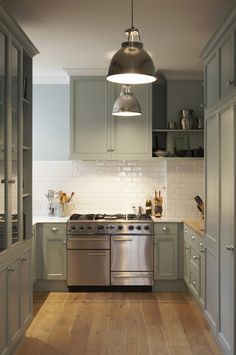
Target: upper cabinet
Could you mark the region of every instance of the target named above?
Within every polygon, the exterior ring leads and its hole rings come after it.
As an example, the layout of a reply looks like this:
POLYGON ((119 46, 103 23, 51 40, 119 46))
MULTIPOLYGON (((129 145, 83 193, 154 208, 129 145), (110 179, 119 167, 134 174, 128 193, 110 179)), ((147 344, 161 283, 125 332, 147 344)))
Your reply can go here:
POLYGON ((205 84, 205 107, 207 110, 215 107, 224 102, 224 100, 235 95, 236 79, 236 50, 235 46, 236 36, 236 23, 233 18, 234 14, 233 10, 231 15, 221 28, 217 31, 208 43, 206 47, 202 52, 201 55, 204 60, 205 84))
POLYGON ((0 193, 1 197, 0 206, 0 253, 7 250, 24 239, 31 239, 32 214, 32 104, 32 57, 37 53, 36 49, 16 23, 9 17, 4 10, 0 7, 0 105, 0 193))
POLYGON ((70 140, 71 148, 71 153, 70 157, 73 159, 88 159, 92 160, 99 159, 109 159, 113 160, 122 159, 149 159, 151 155, 151 86, 143 85, 132 87, 134 94, 140 103, 142 111, 142 116, 138 117, 118 117, 111 114, 114 101, 119 96, 121 89, 121 85, 117 85, 107 82, 106 77, 71 77, 70 91, 71 103, 71 136, 70 140))

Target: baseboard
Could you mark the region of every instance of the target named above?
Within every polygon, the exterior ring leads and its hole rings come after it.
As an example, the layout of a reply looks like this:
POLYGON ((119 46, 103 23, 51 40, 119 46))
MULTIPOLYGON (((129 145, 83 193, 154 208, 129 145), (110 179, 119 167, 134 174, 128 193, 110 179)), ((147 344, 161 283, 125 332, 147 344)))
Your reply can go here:
POLYGON ((187 288, 183 280, 182 279, 180 280, 158 280, 154 281, 154 284, 152 288, 152 291, 170 291, 182 292, 187 290, 187 288))
POLYGON ((33 286, 33 291, 37 292, 38 291, 46 291, 51 292, 49 291, 56 292, 68 292, 68 288, 66 284, 66 280, 37 280, 33 286))

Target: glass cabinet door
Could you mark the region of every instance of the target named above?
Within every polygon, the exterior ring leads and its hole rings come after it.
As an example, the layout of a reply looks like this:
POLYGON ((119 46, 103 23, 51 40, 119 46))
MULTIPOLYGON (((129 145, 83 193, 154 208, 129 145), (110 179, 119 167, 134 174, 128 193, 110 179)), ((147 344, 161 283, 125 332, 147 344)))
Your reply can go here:
POLYGON ((0 30, 0 252, 7 248, 6 218, 5 217, 6 213, 5 208, 5 161, 5 120, 5 66, 6 44, 6 38, 4 34, 0 30))
POLYGON ((11 211, 12 213, 11 223, 12 237, 12 244, 16 243, 19 239, 19 200, 18 195, 19 181, 18 154, 19 144, 20 124, 19 91, 19 63, 20 53, 19 49, 12 45, 11 48, 11 80, 12 102, 12 140, 11 157, 12 167, 11 176, 9 180, 9 189, 11 189, 12 207, 11 211))

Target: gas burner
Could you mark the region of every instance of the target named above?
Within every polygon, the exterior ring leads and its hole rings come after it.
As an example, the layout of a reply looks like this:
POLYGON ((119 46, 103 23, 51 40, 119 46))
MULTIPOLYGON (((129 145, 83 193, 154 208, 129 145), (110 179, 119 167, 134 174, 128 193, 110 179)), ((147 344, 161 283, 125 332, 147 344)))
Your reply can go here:
POLYGON ((76 220, 80 221, 87 220, 94 220, 94 216, 96 215, 93 214, 74 214, 70 216, 70 220, 76 220))
POLYGON ((126 215, 124 214, 96 214, 95 216, 95 220, 126 220, 126 215))
POLYGON ((150 215, 146 214, 142 214, 138 215, 134 214, 128 214, 127 216, 127 220, 133 221, 137 220, 144 221, 148 221, 152 220, 150 215))

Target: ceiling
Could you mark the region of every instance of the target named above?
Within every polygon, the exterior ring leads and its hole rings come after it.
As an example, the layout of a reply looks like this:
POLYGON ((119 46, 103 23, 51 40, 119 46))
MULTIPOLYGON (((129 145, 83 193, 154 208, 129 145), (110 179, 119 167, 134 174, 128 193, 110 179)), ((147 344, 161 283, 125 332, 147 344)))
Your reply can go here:
MULTIPOLYGON (((109 60, 114 52, 120 48, 121 42, 125 40, 124 30, 130 27, 130 2, 126 0, 115 1, 108 0, 2 0, 5 6, 21 26, 41 53, 34 58, 34 75, 35 81, 64 82, 69 79, 63 68, 76 69, 76 72, 90 75, 97 74, 105 74, 109 65, 109 60)), ((219 24, 235 2, 230 0, 134 0, 134 25, 140 30, 141 38, 144 43, 144 48, 152 55, 156 69, 163 70, 169 76, 179 75, 196 77, 202 73, 203 67, 199 54, 219 24)))

